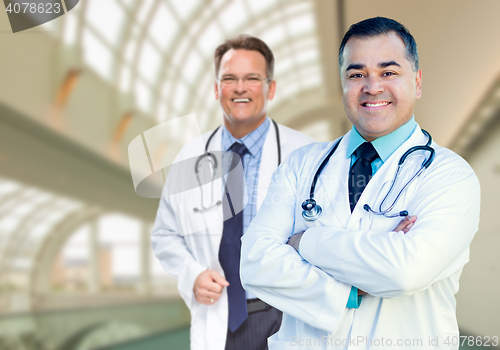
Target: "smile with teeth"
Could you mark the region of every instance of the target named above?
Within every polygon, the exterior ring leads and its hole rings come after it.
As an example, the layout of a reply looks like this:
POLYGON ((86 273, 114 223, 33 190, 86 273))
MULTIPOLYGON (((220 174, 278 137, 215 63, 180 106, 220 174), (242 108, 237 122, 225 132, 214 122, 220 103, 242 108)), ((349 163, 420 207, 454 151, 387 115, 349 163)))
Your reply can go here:
POLYGON ((237 99, 232 99, 233 102, 239 103, 243 102, 244 103, 250 102, 251 101, 247 98, 239 98, 237 99))
POLYGON ((374 103, 365 102, 364 104, 363 102, 363 106, 368 107, 376 107, 385 106, 390 104, 390 102, 386 102, 374 103))

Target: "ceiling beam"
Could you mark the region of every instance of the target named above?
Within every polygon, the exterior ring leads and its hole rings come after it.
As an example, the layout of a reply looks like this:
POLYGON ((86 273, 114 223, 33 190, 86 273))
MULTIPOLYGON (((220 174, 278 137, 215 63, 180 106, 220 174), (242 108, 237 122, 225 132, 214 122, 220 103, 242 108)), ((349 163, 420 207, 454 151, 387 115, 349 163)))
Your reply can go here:
POLYGON ((327 96, 335 100, 342 96, 338 66, 338 48, 340 44, 340 39, 344 33, 341 29, 344 25, 344 15, 339 13, 339 9, 343 11, 343 6, 333 1, 329 1, 315 0, 315 12, 318 38, 319 38, 320 57, 324 75, 324 80, 327 90, 327 96))
POLYGON ((116 164, 70 139, 58 133, 0 103, 0 176, 18 181, 30 186, 34 186, 111 211, 117 211, 149 221, 154 219, 158 205, 158 199, 148 199, 138 196, 135 192, 129 169, 116 164))

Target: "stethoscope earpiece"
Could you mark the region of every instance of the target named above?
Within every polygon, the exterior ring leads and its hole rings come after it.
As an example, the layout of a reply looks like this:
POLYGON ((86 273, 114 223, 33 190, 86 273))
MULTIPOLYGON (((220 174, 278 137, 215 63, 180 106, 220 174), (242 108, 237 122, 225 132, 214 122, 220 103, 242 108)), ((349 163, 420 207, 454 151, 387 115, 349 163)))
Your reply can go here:
POLYGON ((400 217, 405 217, 409 215, 408 211, 406 210, 400 211, 399 213, 395 214, 391 214, 383 213, 379 214, 379 213, 371 209, 371 207, 367 204, 366 203, 363 207, 364 210, 368 212, 374 213, 376 215, 384 215, 384 216, 389 218, 400 217))

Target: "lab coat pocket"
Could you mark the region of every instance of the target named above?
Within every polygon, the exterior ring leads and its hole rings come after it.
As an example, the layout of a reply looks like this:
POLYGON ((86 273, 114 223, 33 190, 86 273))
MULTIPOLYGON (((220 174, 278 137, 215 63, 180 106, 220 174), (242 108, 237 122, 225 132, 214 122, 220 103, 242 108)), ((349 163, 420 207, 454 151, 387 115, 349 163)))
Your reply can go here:
POLYGON ((439 336, 439 349, 452 349, 454 350, 459 349, 460 337, 458 326, 456 318, 455 311, 441 308, 439 308, 440 321, 439 326, 440 324, 441 333, 439 336))

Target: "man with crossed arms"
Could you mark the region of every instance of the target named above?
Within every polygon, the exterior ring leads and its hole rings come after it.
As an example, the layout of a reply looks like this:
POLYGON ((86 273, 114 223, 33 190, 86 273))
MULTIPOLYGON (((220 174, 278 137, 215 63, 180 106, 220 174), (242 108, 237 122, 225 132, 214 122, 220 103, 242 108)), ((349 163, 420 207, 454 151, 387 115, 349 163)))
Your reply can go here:
MULTIPOLYGON (((242 240, 241 278, 244 288, 285 313, 280 331, 269 339, 269 349, 458 349, 459 332, 455 314, 459 277, 469 258, 469 246, 478 226, 480 197, 479 183, 471 167, 456 154, 434 143, 435 157, 430 166, 405 189, 391 213, 407 210, 411 214, 407 219, 389 218, 368 212, 364 208, 366 203, 378 209, 393 180, 398 161, 410 147, 427 144, 428 139, 413 118, 414 106, 422 91, 422 79, 415 40, 404 26, 394 20, 378 17, 353 24, 345 35, 339 50, 339 61, 344 109, 354 127, 340 140, 309 145, 296 150, 275 173, 265 201, 242 240), (310 187, 317 168, 337 143, 337 147, 320 176, 313 197, 323 208, 322 216, 315 221, 304 221, 301 204, 309 197, 310 187)), ((415 152, 405 163, 394 192, 386 203, 391 203, 398 192, 420 168, 429 152, 415 152)))

